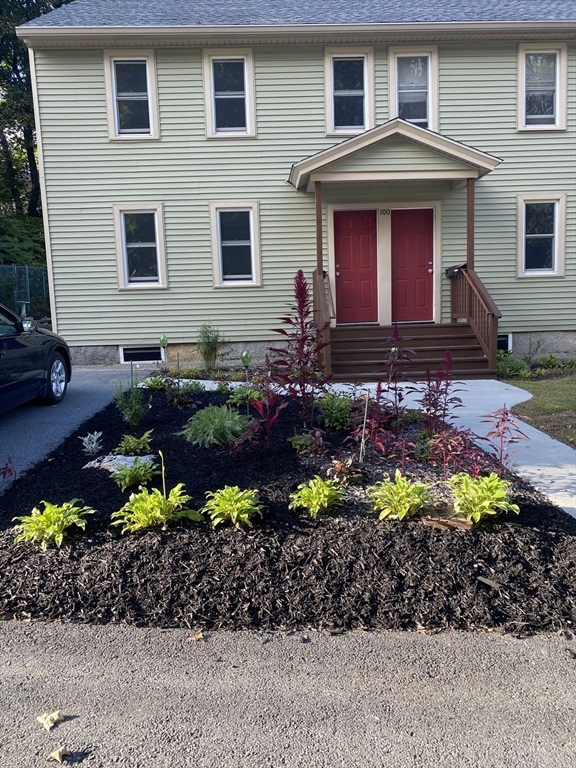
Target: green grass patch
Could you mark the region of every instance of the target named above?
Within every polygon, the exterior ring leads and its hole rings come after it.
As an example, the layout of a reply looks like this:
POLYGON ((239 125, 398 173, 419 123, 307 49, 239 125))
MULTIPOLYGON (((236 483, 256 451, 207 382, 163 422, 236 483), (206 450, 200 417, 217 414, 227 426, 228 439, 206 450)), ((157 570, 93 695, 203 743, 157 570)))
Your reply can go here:
POLYGON ((526 390, 534 395, 532 399, 514 406, 513 411, 519 418, 556 439, 572 447, 576 447, 576 373, 559 378, 548 378, 540 380, 506 380, 510 384, 526 390))

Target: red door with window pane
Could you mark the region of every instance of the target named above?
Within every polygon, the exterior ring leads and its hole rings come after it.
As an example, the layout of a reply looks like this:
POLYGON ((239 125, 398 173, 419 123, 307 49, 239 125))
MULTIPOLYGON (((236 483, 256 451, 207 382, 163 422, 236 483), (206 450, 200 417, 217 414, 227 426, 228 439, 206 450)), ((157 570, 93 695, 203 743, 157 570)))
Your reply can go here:
POLYGON ((336 308, 336 318, 338 323, 378 322, 377 289, 377 219, 375 210, 353 210, 351 211, 335 211, 334 215, 336 308))
POLYGON ((433 209, 391 210, 391 243, 392 315, 392 322, 433 321, 433 209))

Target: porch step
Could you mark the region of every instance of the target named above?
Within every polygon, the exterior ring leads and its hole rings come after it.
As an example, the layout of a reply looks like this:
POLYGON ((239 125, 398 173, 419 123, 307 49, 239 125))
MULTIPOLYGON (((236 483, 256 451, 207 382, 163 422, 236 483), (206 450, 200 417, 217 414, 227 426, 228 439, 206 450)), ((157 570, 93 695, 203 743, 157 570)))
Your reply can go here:
MULTIPOLYGON (((433 374, 442 361, 446 351, 450 351, 453 361, 453 377, 462 379, 483 378, 494 378, 497 372, 491 369, 480 345, 468 324, 461 323, 433 324, 424 323, 399 326, 400 347, 415 352, 404 365, 405 374, 413 380, 426 379, 427 368, 433 374)), ((333 381, 373 381, 387 376, 386 360, 392 346, 391 339, 393 331, 392 326, 350 325, 331 328, 331 353, 333 381)))

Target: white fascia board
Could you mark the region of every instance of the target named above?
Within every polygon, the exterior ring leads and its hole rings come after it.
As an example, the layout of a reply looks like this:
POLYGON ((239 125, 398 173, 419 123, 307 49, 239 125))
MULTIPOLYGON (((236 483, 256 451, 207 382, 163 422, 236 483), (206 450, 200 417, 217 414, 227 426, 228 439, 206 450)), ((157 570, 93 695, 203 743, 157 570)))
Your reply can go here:
POLYGON ((328 164, 353 154, 366 147, 383 141, 390 137, 398 136, 449 157, 477 168, 479 177, 494 170, 502 161, 501 159, 429 130, 416 126, 399 118, 395 118, 382 125, 351 138, 320 152, 293 165, 288 180, 296 189, 307 185, 310 174, 324 167, 328 164))
POLYGON ((112 40, 123 46, 133 41, 140 45, 155 41, 169 45, 188 45, 195 40, 202 45, 207 41, 233 41, 239 44, 245 40, 247 45, 251 41, 304 42, 308 41, 321 42, 352 40, 356 42, 394 42, 469 39, 489 40, 494 39, 516 39, 520 37, 524 40, 557 39, 567 40, 575 37, 571 21, 476 22, 464 23, 456 22, 381 24, 336 24, 260 25, 107 27, 57 26, 21 26, 16 29, 16 33, 29 47, 66 47, 110 45, 112 40))

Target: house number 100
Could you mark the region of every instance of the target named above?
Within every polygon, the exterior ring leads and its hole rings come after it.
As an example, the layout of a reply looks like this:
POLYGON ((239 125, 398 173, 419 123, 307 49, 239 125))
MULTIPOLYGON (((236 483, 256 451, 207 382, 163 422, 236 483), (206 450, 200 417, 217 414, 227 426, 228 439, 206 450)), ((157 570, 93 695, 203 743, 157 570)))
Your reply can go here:
POLYGON ((380 215, 390 215, 390 209, 380 209, 379 211, 380 215))

